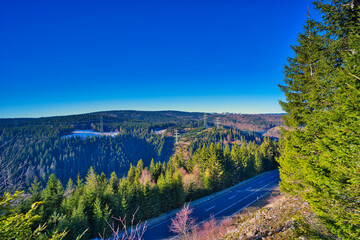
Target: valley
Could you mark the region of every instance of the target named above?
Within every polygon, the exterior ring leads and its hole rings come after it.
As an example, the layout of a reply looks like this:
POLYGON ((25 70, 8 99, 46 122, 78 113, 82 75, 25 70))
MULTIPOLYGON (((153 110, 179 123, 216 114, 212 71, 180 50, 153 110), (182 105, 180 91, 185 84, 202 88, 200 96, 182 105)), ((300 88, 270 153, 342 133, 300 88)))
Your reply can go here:
MULTIPOLYGON (((2 119, 1 149, 5 154, 1 160, 7 163, 8 171, 17 182, 12 183, 13 188, 24 191, 21 202, 17 207, 17 211, 24 213, 30 210, 34 203, 40 200, 44 202, 38 213, 41 217, 41 221, 48 224, 47 230, 53 233, 67 231, 65 239, 73 239, 82 234, 87 239, 96 237, 109 220, 119 227, 119 222, 110 220, 114 217, 134 216, 136 221, 145 221, 179 207, 184 204, 235 185, 240 182, 267 171, 278 168, 275 159, 278 155, 277 140, 268 138, 257 132, 253 132, 248 129, 241 130, 231 126, 221 125, 218 115, 207 114, 206 123, 201 117, 205 114, 181 112, 160 112, 112 111, 85 115, 17 120, 17 126, 11 126, 12 119, 2 119), (52 221, 58 217, 65 220, 58 223, 52 221), (175 130, 180 135, 176 139, 175 130)), ((246 121, 250 121, 254 129, 258 122, 261 128, 270 127, 275 123, 265 118, 259 122, 259 116, 247 116, 246 121)), ((105 237, 111 232, 105 232, 105 237)), ((129 219, 125 222, 130 224, 129 219)))

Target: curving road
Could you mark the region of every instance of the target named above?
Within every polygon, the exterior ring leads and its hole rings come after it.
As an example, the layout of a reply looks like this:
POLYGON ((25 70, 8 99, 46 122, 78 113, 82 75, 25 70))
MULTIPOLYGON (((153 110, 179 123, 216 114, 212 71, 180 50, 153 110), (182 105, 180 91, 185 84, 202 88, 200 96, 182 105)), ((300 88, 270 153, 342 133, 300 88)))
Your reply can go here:
MULTIPOLYGON (((212 215, 218 220, 229 217, 250 205, 277 187, 280 180, 278 171, 274 171, 260 177, 248 180, 248 182, 217 197, 193 208, 192 216, 196 218, 198 223, 208 220, 212 215)), ((168 239, 174 238, 175 235, 168 230, 171 223, 171 218, 162 222, 148 228, 143 237, 145 240, 168 239)))

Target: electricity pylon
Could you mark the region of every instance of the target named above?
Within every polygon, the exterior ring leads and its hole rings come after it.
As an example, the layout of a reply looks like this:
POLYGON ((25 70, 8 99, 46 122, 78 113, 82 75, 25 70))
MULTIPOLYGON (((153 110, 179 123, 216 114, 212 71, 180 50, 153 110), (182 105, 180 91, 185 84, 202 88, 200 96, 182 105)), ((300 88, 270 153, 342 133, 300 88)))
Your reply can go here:
POLYGON ((179 135, 178 130, 175 130, 175 133, 176 143, 178 143, 178 137, 179 135))
POLYGON ((219 129, 219 123, 220 125, 219 117, 217 117, 216 120, 217 129, 219 129))

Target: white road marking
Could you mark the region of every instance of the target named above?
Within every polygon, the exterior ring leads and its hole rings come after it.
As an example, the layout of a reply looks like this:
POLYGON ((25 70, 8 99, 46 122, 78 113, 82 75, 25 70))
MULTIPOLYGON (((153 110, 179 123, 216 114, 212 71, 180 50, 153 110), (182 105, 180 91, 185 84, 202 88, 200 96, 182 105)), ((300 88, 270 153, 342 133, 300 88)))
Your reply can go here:
MULTIPOLYGON (((189 231, 195 227, 200 225, 204 222, 208 221, 211 217, 215 217, 215 216, 229 208, 237 203, 250 196, 251 195, 255 194, 253 193, 235 203, 225 209, 224 209, 208 218, 197 224, 190 229, 189 230, 189 231)), ((255 202, 259 199, 259 197, 256 197, 258 198, 254 200, 240 209, 230 216, 231 217, 233 216, 245 208, 249 206, 255 202)), ((268 191, 260 196, 260 197, 261 198, 266 195, 270 193, 272 191, 268 191)), ((170 238, 170 240, 176 239, 181 235, 177 235, 177 236, 170 238)), ((270 183, 276 182, 277 181, 274 181, 270 183)), ((269 182, 266 186, 270 184, 269 182)), ((256 191, 256 192, 260 190, 260 189, 256 191)))
MULTIPOLYGON (((202 221, 194 226, 190 229, 188 230, 190 230, 195 227, 200 225, 204 222, 208 221, 211 217, 214 217, 228 209, 233 206, 245 199, 249 197, 259 191, 263 189, 267 186, 275 182, 277 182, 278 181, 274 181, 272 182, 271 182, 260 188, 254 192, 243 198, 227 207, 214 214, 210 217, 202 221)), ((178 237, 176 236, 176 237, 171 238, 169 239, 174 239, 178 237)), ((259 199, 255 199, 252 203, 256 201, 257 200, 259 199)), ((264 193, 262 196, 265 195, 264 193)), ((248 206, 251 204, 246 205, 248 206)))
POLYGON ((245 190, 249 190, 253 187, 249 187, 248 189, 245 190))
POLYGON ((214 206, 211 207, 205 210, 206 211, 208 211, 216 207, 214 206))
POLYGON ((229 200, 235 197, 237 195, 233 195, 233 196, 229 198, 229 200))
MULTIPOLYGON (((215 214, 216 215, 217 215, 222 212, 229 208, 230 207, 250 196, 254 194, 258 191, 262 189, 266 186, 272 183, 276 182, 280 180, 277 176, 276 178, 278 180, 269 183, 265 185, 265 186, 250 194, 246 197, 240 200, 234 204, 233 204, 230 206, 229 206, 225 209, 224 209, 221 211, 215 214)), ((171 219, 166 219, 168 220, 165 220, 159 223, 152 226, 148 227, 148 230, 156 227, 159 225, 160 225, 170 220, 171 219)), ((211 218, 208 218, 193 227, 197 226, 210 219, 211 218)), ((178 237, 179 236, 175 236, 175 237, 169 239, 174 239, 178 237)), ((270 180, 274 179, 274 177, 272 177, 268 180, 270 180)), ((237 190, 237 192, 241 192, 243 190, 237 190)), ((257 198, 254 202, 257 200, 258 200, 257 198)), ((194 208, 198 207, 200 206, 197 206, 194 208)), ((249 203, 247 206, 250 205, 249 203)))
MULTIPOLYGON (((258 200, 259 200, 259 197, 256 197, 258 198, 254 200, 245 206, 243 207, 239 210, 231 215, 230 217, 232 217, 236 214, 238 213, 245 208, 249 206, 258 200)), ((261 198, 266 195, 270 193, 272 191, 268 191, 268 192, 260 196, 260 198, 261 198)))

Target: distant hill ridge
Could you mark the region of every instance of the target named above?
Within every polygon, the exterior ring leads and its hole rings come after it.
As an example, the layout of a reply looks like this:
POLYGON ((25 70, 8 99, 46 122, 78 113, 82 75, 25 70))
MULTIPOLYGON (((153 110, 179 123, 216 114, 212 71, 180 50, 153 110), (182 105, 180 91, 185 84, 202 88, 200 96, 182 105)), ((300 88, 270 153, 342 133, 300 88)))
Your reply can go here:
MULTIPOLYGON (((135 123, 146 123, 150 124, 167 123, 171 123, 180 124, 184 121, 189 122, 202 122, 204 117, 204 112, 196 112, 174 111, 170 110, 166 111, 148 111, 126 110, 112 110, 110 111, 104 111, 82 114, 62 116, 57 116, 34 118, 0 118, 0 128, 15 127, 29 125, 50 125, 75 124, 100 123, 100 116, 102 116, 104 123, 110 122, 119 123, 126 123, 130 122, 135 123)), ((217 113, 207 113, 207 123, 209 127, 215 126, 216 118, 218 118, 221 125, 241 130, 247 130, 251 131, 264 132, 272 128, 283 124, 282 115, 281 113, 276 114, 272 113, 268 114, 235 114, 227 113, 223 114, 217 113)))

